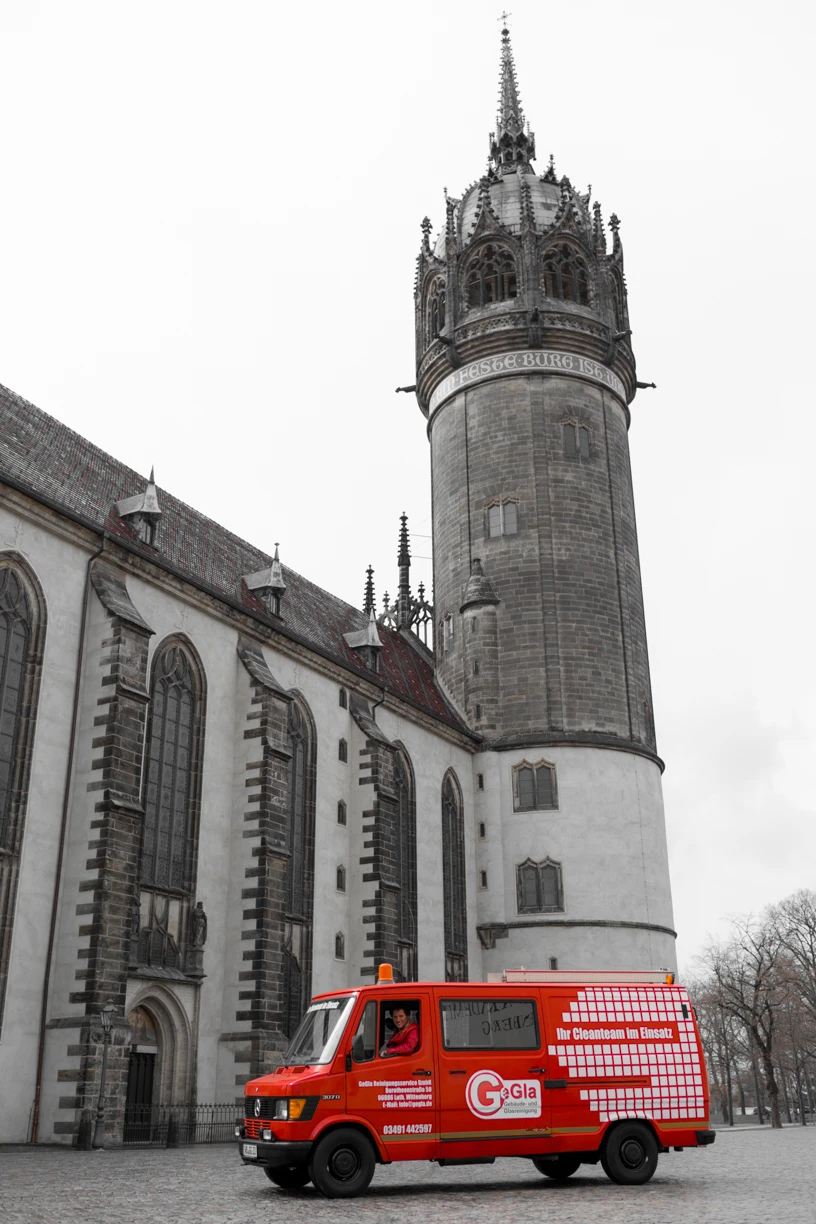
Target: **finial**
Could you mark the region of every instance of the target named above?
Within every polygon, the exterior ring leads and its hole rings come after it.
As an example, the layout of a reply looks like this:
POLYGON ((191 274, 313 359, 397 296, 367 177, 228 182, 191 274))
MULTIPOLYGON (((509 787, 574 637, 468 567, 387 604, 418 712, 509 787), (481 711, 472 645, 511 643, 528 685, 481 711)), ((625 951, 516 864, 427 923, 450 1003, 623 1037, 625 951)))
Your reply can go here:
POLYGON ((366 572, 366 581, 364 591, 364 597, 363 610, 365 614, 373 613, 375 608, 375 597, 373 577, 374 572, 373 567, 369 565, 366 572))
POLYGON ((403 512, 400 517, 398 565, 403 566, 405 565, 410 566, 410 551, 407 514, 403 512))
POLYGON ((154 465, 152 465, 149 480, 149 484, 155 484, 154 465))
POLYGON ((617 234, 619 229, 620 221, 616 213, 612 213, 610 217, 609 222, 609 227, 613 234, 617 234))
POLYGON ((545 173, 542 177, 545 182, 557 183, 557 176, 556 176, 554 155, 552 152, 549 156, 549 161, 547 169, 545 173))
POLYGON ((535 144, 534 135, 526 125, 520 99, 512 49, 506 19, 510 15, 506 13, 502 15, 499 103, 496 131, 490 140, 490 154, 493 174, 504 175, 528 168, 535 155, 535 144))
POLYGON ((593 238, 596 251, 600 254, 606 254, 606 239, 604 230, 601 205, 599 201, 595 201, 593 205, 593 238))

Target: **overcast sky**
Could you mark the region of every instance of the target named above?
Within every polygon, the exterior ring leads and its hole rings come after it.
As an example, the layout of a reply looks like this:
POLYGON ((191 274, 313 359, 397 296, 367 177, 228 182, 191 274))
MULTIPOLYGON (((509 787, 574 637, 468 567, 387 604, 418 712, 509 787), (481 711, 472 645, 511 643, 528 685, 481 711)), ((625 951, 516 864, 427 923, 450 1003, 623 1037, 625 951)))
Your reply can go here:
MULTIPOLYGON (((413 533, 416 578, 430 583, 429 459, 424 421, 414 399, 393 389, 414 382, 413 281, 422 215, 443 221, 443 186, 456 195, 483 172, 496 106, 501 6, 481 0, 282 4, 246 0, 0 1, 0 380, 144 474, 155 462, 158 484, 263 548, 279 539, 283 562, 357 605, 369 561, 379 594, 395 591, 398 515, 406 509, 413 533)), ((631 442, 659 747, 668 764, 664 778, 680 961, 686 965, 727 913, 759 908, 797 888, 816 886, 813 782, 816 680, 813 644, 813 284, 813 7, 803 1, 550 4, 515 0, 510 23, 523 104, 536 136, 540 174, 552 150, 558 170, 620 215, 639 378, 658 383, 633 403, 631 442)))

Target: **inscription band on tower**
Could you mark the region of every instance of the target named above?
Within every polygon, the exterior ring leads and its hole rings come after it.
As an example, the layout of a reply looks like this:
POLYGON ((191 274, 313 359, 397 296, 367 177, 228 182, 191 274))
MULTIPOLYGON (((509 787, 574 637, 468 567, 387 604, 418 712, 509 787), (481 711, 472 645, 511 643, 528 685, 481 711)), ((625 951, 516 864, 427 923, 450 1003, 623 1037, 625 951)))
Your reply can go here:
POLYGON ((459 391, 491 380, 516 374, 541 372, 583 378, 602 385, 616 394, 626 407, 626 393, 623 383, 613 371, 594 360, 571 353, 548 350, 521 350, 479 360, 454 371, 442 381, 432 394, 429 407, 429 417, 448 399, 459 391))

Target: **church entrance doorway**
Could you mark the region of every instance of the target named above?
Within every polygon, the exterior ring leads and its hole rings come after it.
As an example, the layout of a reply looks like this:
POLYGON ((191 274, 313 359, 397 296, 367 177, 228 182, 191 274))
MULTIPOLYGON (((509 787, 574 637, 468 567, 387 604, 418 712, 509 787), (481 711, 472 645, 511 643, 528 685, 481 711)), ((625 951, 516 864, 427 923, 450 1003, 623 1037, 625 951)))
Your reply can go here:
POLYGON ((154 1115, 154 1076, 159 1047, 157 1030, 153 1018, 145 1008, 138 1007, 129 1012, 128 1019, 131 1030, 131 1045, 125 1111, 124 1143, 151 1143, 153 1129, 158 1120, 154 1115))

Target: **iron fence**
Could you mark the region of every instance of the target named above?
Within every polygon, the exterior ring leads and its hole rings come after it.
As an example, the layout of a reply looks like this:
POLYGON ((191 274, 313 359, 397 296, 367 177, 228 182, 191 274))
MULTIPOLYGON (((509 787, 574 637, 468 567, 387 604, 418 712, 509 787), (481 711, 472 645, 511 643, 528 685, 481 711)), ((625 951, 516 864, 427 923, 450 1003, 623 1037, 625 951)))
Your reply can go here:
POLYGON ((123 1144, 129 1146, 177 1146, 189 1144, 225 1143, 234 1139, 235 1124, 242 1120, 240 1108, 232 1104, 199 1104, 192 1105, 126 1105, 123 1138, 123 1144))

